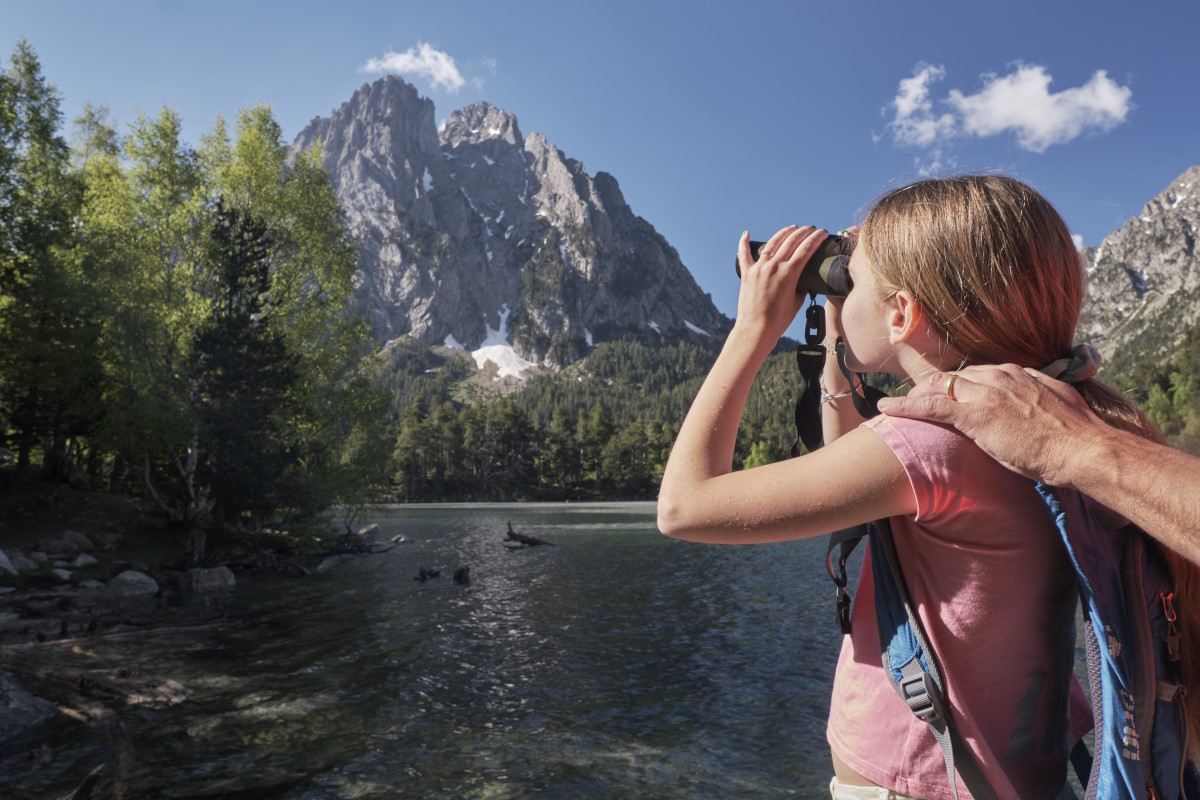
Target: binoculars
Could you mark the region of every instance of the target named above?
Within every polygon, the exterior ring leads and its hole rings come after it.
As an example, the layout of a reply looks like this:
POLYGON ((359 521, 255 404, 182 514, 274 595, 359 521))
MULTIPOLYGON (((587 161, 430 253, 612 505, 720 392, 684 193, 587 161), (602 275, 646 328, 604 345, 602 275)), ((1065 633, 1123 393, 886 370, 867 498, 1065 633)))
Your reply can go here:
MULTIPOLYGON (((796 291, 815 295, 819 294, 837 298, 845 298, 851 287, 848 271, 848 266, 853 245, 852 241, 846 237, 837 235, 829 235, 822 243, 817 252, 805 263, 796 291)), ((749 241, 752 257, 757 260, 766 242, 749 241)), ((740 266, 735 257, 735 269, 740 279, 740 266)))

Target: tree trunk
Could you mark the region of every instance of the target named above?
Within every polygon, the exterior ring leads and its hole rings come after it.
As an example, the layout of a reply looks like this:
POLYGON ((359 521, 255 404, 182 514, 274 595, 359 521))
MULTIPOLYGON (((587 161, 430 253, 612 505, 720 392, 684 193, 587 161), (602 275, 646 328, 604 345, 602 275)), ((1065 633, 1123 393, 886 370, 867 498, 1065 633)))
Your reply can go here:
POLYGON ((195 525, 189 529, 187 545, 187 563, 189 567, 198 567, 203 566, 205 557, 206 535, 206 530, 198 525, 195 525))
POLYGON ((21 433, 18 442, 17 475, 21 477, 28 477, 31 472, 31 454, 35 441, 35 437, 31 429, 25 428, 21 433))

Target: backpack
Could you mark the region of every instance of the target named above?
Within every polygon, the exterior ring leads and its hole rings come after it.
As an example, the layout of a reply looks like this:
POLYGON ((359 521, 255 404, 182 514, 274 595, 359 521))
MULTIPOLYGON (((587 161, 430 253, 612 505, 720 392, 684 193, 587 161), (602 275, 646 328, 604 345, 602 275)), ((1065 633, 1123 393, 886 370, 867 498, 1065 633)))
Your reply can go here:
MULTIPOLYGON (((1188 726, 1182 699, 1185 690, 1175 679, 1179 640, 1169 571, 1157 542, 1082 494, 1037 483, 1036 488, 1060 534, 1078 578, 1085 619, 1084 638, 1096 737, 1092 755, 1080 741, 1070 756, 1088 800, 1200 800, 1200 777, 1195 764, 1188 761, 1188 726)), ((863 535, 870 538, 880 640, 891 683, 916 716, 928 724, 944 754, 949 782, 957 799, 956 772, 977 800, 988 800, 996 796, 941 705, 943 685, 939 668, 908 598, 887 519, 831 535, 826 565, 838 588, 838 620, 843 632, 849 632, 849 596, 846 592, 845 560, 863 535)))

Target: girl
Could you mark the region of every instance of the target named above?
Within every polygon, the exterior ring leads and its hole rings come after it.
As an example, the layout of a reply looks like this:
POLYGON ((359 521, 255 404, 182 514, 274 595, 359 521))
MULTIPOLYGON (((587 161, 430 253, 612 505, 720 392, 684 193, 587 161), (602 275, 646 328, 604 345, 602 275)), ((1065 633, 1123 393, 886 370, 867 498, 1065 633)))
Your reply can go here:
MULTIPOLYGON (((831 357, 824 370, 822 416, 826 447, 797 459, 734 473, 730 467, 740 415, 755 374, 804 303, 796 289, 801 270, 827 233, 795 225, 777 232, 753 263, 746 233, 738 244, 742 279, 736 323, 685 420, 664 472, 658 508, 658 523, 664 534, 697 542, 748 543, 805 538, 889 516, 906 585, 946 683, 944 704, 999 798, 1055 798, 1065 787, 1068 748, 1090 727, 1090 715, 1071 673, 1076 585, 1061 542, 1031 483, 1001 466, 955 430, 920 420, 881 416, 864 423, 853 408, 847 383, 831 357)), ((1099 364, 1071 343, 1085 287, 1079 258, 1064 222, 1040 194, 1016 180, 994 176, 968 176, 920 182, 891 192, 877 202, 863 222, 849 266, 852 288, 845 300, 826 304, 828 338, 845 337, 845 361, 854 372, 887 372, 913 381, 967 364, 1010 362, 1039 369, 1076 355, 1064 375, 1109 423, 1153 436, 1150 424, 1123 398, 1090 378, 1099 364)), ((835 676, 827 734, 834 761, 833 797, 954 797, 939 748, 925 724, 911 713, 887 680, 881 660, 868 555, 835 676)))

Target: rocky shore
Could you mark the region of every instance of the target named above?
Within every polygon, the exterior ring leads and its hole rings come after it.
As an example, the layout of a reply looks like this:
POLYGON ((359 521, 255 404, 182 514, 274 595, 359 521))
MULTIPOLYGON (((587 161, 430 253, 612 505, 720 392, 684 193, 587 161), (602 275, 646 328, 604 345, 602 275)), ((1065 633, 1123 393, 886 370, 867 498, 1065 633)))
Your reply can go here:
POLYGON ((81 490, 69 486, 30 482, 20 485, 0 485, 0 744, 10 750, 17 739, 60 713, 103 732, 113 747, 116 770, 122 762, 120 723, 113 709, 126 705, 157 705, 181 702, 189 691, 168 676, 141 675, 121 665, 89 660, 87 668, 78 668, 79 659, 62 659, 66 651, 76 656, 104 638, 152 635, 164 629, 221 624, 228 600, 238 583, 266 570, 301 576, 322 571, 352 555, 379 552, 395 545, 376 539, 374 526, 352 533, 339 533, 330 525, 315 525, 303 531, 217 532, 209 535, 209 557, 201 568, 184 565, 184 535, 169 529, 150 501, 81 490))

